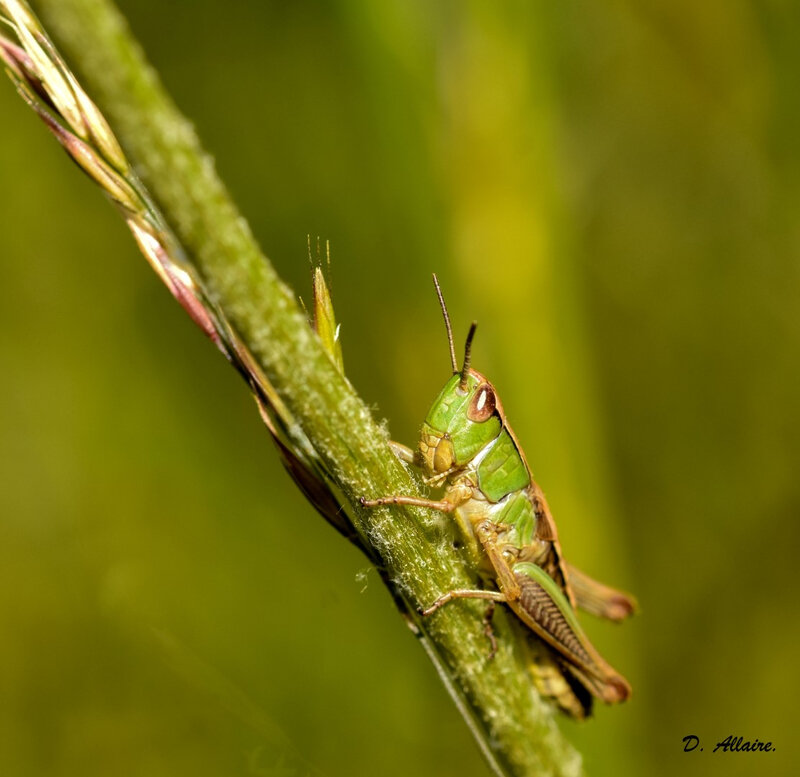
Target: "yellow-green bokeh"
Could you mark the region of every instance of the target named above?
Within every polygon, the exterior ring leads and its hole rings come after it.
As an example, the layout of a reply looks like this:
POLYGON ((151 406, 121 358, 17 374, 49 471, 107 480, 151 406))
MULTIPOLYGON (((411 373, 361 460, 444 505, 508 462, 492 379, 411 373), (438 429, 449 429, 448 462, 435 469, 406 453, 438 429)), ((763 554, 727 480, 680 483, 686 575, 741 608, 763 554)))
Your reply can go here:
MULTIPOLYGON (((307 234, 332 241, 334 297, 349 378, 397 438, 410 443, 450 367, 429 273, 438 271, 460 340, 478 318, 473 365, 492 377, 557 519, 566 556, 590 572, 637 593, 643 613, 624 627, 583 620, 595 643, 635 686, 632 701, 583 725, 563 724, 593 775, 784 775, 791 771, 800 639, 794 554, 799 546, 800 378, 800 138, 798 14, 785 2, 505 2, 237 2, 124 0, 120 5, 172 94, 192 120, 273 264, 308 299, 307 234), (711 753, 727 734, 774 741, 775 753, 711 753), (681 753, 686 734, 700 735, 705 752, 681 753)), ((488 771, 441 685, 365 560, 315 515, 284 474, 243 383, 187 319, 137 252, 120 219, 6 84, 0 87, 0 775, 61 777, 107 775, 484 775, 488 771)))

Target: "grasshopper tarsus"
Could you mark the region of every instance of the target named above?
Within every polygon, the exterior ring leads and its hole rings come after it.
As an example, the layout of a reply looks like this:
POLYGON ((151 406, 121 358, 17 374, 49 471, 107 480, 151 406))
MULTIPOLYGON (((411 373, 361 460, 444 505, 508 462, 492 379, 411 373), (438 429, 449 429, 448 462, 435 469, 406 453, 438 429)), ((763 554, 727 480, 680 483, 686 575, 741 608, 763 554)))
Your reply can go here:
POLYGON ((441 605, 438 599, 434 604, 426 608, 424 607, 418 607, 417 610, 419 614, 423 617, 428 617, 438 610, 441 605))

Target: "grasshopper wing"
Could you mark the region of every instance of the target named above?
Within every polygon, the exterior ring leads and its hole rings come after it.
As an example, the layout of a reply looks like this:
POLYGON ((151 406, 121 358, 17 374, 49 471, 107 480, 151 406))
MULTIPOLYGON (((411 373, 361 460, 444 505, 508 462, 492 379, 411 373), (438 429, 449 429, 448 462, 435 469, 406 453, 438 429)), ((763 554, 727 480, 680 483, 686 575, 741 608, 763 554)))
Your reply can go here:
POLYGON ((638 603, 632 595, 618 590, 597 581, 567 562, 566 568, 570 585, 578 607, 586 612, 615 621, 621 621, 638 611, 638 603))

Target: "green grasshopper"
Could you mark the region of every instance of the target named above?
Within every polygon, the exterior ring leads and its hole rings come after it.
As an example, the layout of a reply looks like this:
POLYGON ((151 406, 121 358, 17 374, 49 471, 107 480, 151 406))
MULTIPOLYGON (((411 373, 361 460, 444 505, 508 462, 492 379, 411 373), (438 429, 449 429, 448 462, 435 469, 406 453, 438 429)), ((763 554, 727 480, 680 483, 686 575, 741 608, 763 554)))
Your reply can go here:
POLYGON ((484 376, 470 367, 471 346, 476 326, 474 321, 468 333, 462 367, 458 369, 449 315, 435 274, 434 282, 445 321, 453 373, 432 406, 423 425, 417 452, 395 443, 391 444, 398 457, 421 468, 427 485, 446 488, 441 501, 407 496, 388 496, 360 502, 368 508, 383 505, 416 505, 454 515, 468 554, 484 582, 494 586, 486 589, 459 589, 446 592, 420 613, 427 617, 447 603, 462 598, 489 600, 484 624, 494 653, 497 645, 490 625, 496 602, 506 603, 541 642, 529 639, 534 680, 543 694, 552 697, 566 713, 581 719, 591 712, 592 695, 609 704, 626 700, 631 692, 627 681, 603 660, 584 634, 574 612, 576 606, 594 614, 620 621, 636 609, 632 597, 596 582, 563 560, 555 523, 541 489, 533 479, 522 450, 508 422, 495 388, 484 376))

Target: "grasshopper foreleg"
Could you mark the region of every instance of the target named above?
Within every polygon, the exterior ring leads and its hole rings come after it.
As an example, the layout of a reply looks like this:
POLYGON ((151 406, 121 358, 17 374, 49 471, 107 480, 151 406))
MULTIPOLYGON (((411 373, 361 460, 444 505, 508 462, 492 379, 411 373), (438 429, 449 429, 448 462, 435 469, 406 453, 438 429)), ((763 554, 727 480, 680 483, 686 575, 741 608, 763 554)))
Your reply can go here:
MULTIPOLYGON (((418 468, 422 468, 418 452, 396 441, 390 440, 389 446, 396 458, 400 461, 418 468)), ((443 484, 447 478, 457 468, 454 466, 447 470, 428 476, 422 475, 423 481, 429 486, 437 487, 443 484)))
POLYGON ((392 440, 389 440, 389 447, 397 458, 404 463, 415 465, 417 464, 416 455, 415 451, 408 447, 402 444, 392 440))

